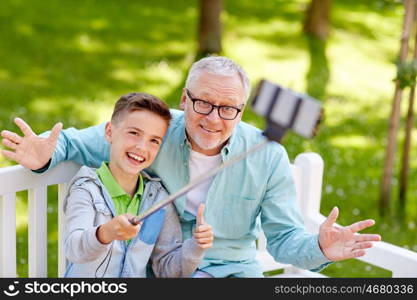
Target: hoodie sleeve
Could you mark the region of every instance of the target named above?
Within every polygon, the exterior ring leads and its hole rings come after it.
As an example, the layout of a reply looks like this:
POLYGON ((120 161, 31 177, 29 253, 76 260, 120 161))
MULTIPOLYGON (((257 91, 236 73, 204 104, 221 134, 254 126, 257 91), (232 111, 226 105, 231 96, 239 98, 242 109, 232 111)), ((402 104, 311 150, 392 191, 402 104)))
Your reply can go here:
POLYGON ((90 192, 81 186, 73 185, 71 186, 71 187, 64 205, 64 210, 66 222, 65 227, 65 242, 64 240, 65 255, 68 260, 75 263, 85 263, 96 259, 108 250, 111 244, 103 244, 99 242, 96 236, 96 232, 98 227, 94 225, 95 215, 95 210, 92 203, 92 196, 90 192))
POLYGON ((188 239, 182 243, 182 233, 179 218, 173 205, 171 204, 167 206, 164 224, 157 240, 151 257, 153 270, 157 277, 190 277, 197 268, 204 255, 204 249, 201 249, 193 238, 188 239))

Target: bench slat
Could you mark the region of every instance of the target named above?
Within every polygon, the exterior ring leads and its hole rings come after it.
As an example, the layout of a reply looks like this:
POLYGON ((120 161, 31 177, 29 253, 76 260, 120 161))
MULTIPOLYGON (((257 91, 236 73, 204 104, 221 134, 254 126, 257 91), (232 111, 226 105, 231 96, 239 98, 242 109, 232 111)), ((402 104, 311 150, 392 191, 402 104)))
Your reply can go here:
POLYGON ((29 189, 28 197, 29 211, 28 229, 29 233, 29 277, 47 277, 47 186, 34 189, 29 189))
POLYGON ((60 224, 59 228, 58 229, 58 275, 59 277, 63 277, 65 273, 66 266, 66 262, 64 246, 65 226, 63 226, 65 223, 65 216, 63 208, 63 205, 66 194, 67 186, 67 184, 59 184, 58 187, 58 224, 60 224))
POLYGON ((17 277, 16 262, 16 193, 0 196, 0 277, 17 277))

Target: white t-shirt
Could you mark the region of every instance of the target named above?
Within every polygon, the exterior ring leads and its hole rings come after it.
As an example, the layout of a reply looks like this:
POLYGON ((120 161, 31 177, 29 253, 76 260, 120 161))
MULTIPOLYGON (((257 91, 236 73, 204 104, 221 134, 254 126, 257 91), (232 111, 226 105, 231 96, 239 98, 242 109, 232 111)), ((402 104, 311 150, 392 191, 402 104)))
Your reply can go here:
MULTIPOLYGON (((189 172, 190 182, 194 179, 206 173, 210 170, 220 165, 222 161, 221 154, 213 156, 208 156, 195 151, 191 150, 189 161, 189 172)), ((201 203, 206 201, 207 194, 210 187, 213 181, 215 176, 213 176, 208 179, 188 192, 186 196, 186 205, 185 210, 196 216, 198 208, 201 203)))

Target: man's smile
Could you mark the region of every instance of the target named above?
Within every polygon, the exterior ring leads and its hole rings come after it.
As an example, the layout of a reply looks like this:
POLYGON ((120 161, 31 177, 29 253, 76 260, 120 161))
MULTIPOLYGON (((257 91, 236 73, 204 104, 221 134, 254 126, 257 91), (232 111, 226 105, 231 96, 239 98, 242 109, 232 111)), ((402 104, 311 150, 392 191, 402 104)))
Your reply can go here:
POLYGON ((209 133, 219 133, 222 131, 220 130, 219 130, 208 128, 202 125, 200 125, 200 128, 209 133))

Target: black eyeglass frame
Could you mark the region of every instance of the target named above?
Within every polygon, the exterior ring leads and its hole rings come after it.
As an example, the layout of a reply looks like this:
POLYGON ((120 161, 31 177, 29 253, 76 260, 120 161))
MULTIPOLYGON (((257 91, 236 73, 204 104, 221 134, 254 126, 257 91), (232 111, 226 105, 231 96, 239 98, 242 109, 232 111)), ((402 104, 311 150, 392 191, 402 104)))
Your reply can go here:
POLYGON ((243 103, 241 107, 242 108, 234 107, 236 106, 220 105, 215 105, 207 101, 200 99, 192 97, 190 92, 186 87, 186 93, 189 99, 192 101, 193 105, 193 109, 196 113, 204 115, 208 115, 215 109, 213 108, 217 108, 217 112, 220 118, 224 119, 225 120, 234 120, 242 110, 244 105, 243 103), (198 102, 196 101, 200 101, 211 106, 211 108, 209 112, 205 113, 200 112, 195 109, 195 102, 198 102), (236 111, 236 115, 232 118, 226 118, 221 115, 220 110, 223 107, 235 109, 236 111))

